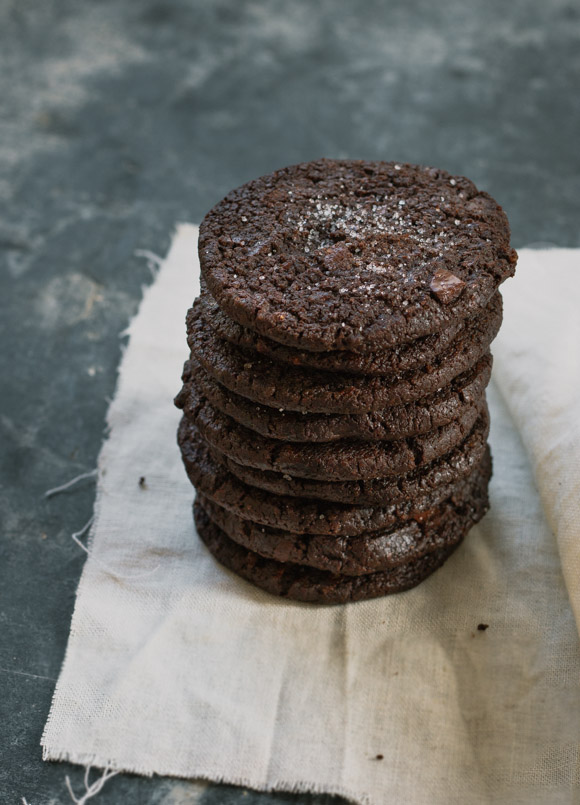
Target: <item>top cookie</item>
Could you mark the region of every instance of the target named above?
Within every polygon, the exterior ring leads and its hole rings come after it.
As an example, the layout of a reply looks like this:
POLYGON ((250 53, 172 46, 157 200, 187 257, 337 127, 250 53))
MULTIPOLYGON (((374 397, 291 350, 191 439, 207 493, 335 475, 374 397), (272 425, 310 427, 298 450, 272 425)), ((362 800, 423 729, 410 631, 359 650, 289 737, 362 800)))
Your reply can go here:
POLYGON ((323 159, 278 170, 233 190, 206 215, 200 228, 199 249, 202 275, 218 305, 235 321, 283 344, 316 351, 344 349, 363 353, 415 340, 482 310, 500 284, 514 273, 517 255, 509 244, 510 230, 504 211, 488 194, 481 192, 467 179, 436 169, 406 164, 323 159))

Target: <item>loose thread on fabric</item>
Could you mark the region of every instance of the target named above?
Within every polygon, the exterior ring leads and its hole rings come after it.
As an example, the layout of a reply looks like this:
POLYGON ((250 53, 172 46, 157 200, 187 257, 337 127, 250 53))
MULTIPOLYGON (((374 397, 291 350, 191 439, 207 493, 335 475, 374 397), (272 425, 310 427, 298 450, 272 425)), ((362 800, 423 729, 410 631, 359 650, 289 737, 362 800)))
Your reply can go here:
MULTIPOLYGON (((93 524, 95 518, 94 513, 81 529, 71 534, 72 541, 88 555, 92 557, 93 561, 112 575, 122 580, 128 580, 141 578, 151 575, 159 569, 159 564, 150 570, 134 574, 122 574, 94 557, 89 549, 81 540, 93 524)), ((44 496, 47 498, 69 489, 78 482, 83 479, 96 477, 98 473, 97 468, 95 470, 85 473, 79 475, 62 485, 54 488, 45 492, 44 496)))
POLYGON ((85 791, 79 799, 74 793, 68 774, 65 778, 65 782, 70 796, 75 805, 84 805, 90 799, 97 795, 102 789, 107 781, 120 773, 109 768, 105 769, 104 773, 91 784, 89 778, 91 767, 90 765, 85 768, 84 783, 85 791))
POLYGON ((89 472, 83 473, 73 478, 69 481, 57 487, 48 490, 44 493, 44 497, 48 498, 65 491, 72 487, 80 481, 89 478, 95 478, 99 472, 96 468, 89 472))
POLYGON ((72 533, 71 538, 87 555, 91 557, 92 561, 112 575, 122 580, 129 580, 142 578, 153 574, 160 568, 160 563, 150 570, 132 574, 123 574, 96 558, 94 555, 80 539, 90 528, 94 521, 94 514, 80 530, 72 533))
POLYGON ((94 515, 92 515, 84 526, 78 531, 71 534, 71 537, 76 544, 84 551, 89 555, 90 555, 89 549, 82 543, 80 539, 90 528, 94 521, 94 515))
POLYGON ((138 257, 144 257, 147 261, 147 265, 154 279, 155 279, 160 268, 164 261, 164 259, 150 250, 142 249, 138 249, 134 251, 134 255, 138 257))

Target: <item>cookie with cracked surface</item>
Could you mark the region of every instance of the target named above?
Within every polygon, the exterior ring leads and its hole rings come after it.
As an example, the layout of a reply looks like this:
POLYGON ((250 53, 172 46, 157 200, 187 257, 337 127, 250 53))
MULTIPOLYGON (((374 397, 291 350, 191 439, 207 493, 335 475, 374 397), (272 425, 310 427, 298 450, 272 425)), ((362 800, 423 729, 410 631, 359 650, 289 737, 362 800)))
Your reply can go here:
MULTIPOLYGON (((427 366, 440 354, 450 348, 453 343, 464 338, 470 319, 455 320, 443 330, 408 343, 378 352, 360 353, 342 350, 321 352, 297 349, 280 344, 236 323, 225 314, 207 291, 203 291, 187 314, 187 328, 197 315, 201 316, 218 337, 243 349, 256 352, 276 361, 295 366, 357 375, 380 376, 404 373, 427 366)), ((501 315, 502 305, 501 293, 496 292, 488 305, 478 316, 484 317, 493 311, 501 315)))
POLYGON ((501 283, 514 274, 517 255, 511 247, 508 221, 500 205, 466 178, 432 168, 406 164, 324 159, 287 167, 234 189, 206 215, 200 227, 199 250, 201 270, 206 286, 222 310, 234 321, 282 344, 313 351, 346 350, 362 352, 376 351, 438 332, 458 319, 476 315, 485 308, 501 283))
POLYGON ((479 404, 491 376, 492 356, 488 353, 473 367, 453 380, 450 385, 430 396, 416 402, 361 414, 308 414, 287 410, 283 411, 251 401, 230 391, 213 379, 193 356, 185 365, 182 377, 184 384, 174 403, 191 418, 194 408, 193 385, 216 408, 240 424, 264 436, 291 442, 333 442, 340 439, 393 440, 426 433, 459 418, 467 407, 479 404))
POLYGON ((344 440, 330 443, 286 442, 262 436, 246 428, 211 405, 192 385, 190 395, 191 407, 187 415, 209 445, 237 463, 252 468, 276 472, 307 479, 333 481, 356 481, 408 474, 448 453, 468 436, 480 414, 484 402, 467 407, 459 418, 426 434, 392 441, 372 441, 344 440))
POLYGON ((392 504, 387 497, 378 505, 361 505, 273 494, 241 481, 215 458, 193 424, 183 417, 178 432, 178 441, 186 471, 191 482, 197 490, 212 501, 243 518, 296 533, 354 536, 365 532, 394 527, 396 523, 415 518, 455 491, 455 485, 464 482, 465 476, 460 473, 470 470, 469 462, 458 470, 448 459, 434 464, 428 471, 429 483, 414 482, 422 492, 415 498, 399 498, 392 504))
POLYGON ((451 494, 480 462, 486 451, 487 425, 481 420, 462 444, 430 465, 407 475, 357 481, 325 481, 305 479, 243 466, 209 447, 210 454, 214 462, 221 465, 245 484, 277 495, 347 504, 380 506, 422 499, 439 500, 451 494))
POLYGON ((194 512, 197 533, 218 562, 253 584, 275 595, 299 601, 324 604, 339 604, 374 598, 407 590, 417 585, 443 564, 459 543, 429 553, 417 560, 380 572, 357 576, 339 575, 295 564, 281 563, 261 556, 244 548, 228 538, 225 533, 214 524, 200 505, 195 505, 194 512))
POLYGON ((469 370, 485 355, 501 324, 501 310, 484 317, 472 319, 467 329, 466 338, 452 345, 451 349, 439 355, 430 366, 413 372, 391 377, 364 377, 289 366, 243 350, 218 338, 199 316, 192 318, 189 334, 189 341, 192 353, 209 375, 232 392, 258 403, 275 408, 316 413, 362 414, 392 406, 404 405, 433 394, 451 383, 455 377, 469 370))
POLYGON ((277 528, 266 527, 240 518, 201 495, 198 496, 198 501, 212 522, 220 528, 234 542, 264 557, 278 561, 304 565, 333 573, 357 575, 380 571, 415 560, 432 551, 451 546, 461 539, 473 525, 481 519, 489 508, 487 488, 491 472, 491 460, 488 452, 483 462, 470 477, 469 482, 460 492, 433 508, 427 517, 409 521, 400 527, 351 537, 341 537, 322 535, 299 535, 277 528))

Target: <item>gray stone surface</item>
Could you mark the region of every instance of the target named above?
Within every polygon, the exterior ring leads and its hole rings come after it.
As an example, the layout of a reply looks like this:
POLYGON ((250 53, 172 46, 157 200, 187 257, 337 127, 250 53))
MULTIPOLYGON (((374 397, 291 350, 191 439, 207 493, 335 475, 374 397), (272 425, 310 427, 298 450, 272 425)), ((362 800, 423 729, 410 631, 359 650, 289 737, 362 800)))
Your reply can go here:
MULTIPOLYGON (((84 556, 69 538, 91 515, 94 487, 87 481, 77 491, 45 501, 43 491, 95 466, 109 397, 113 394, 123 331, 152 275, 136 249, 166 252, 175 221, 195 221, 231 187, 282 165, 324 155, 405 160, 437 165, 468 176, 503 202, 512 223, 515 245, 548 242, 563 246, 579 246, 580 10, 575 0, 469 3, 460 0, 332 0, 255 1, 131 0, 0 0, 0 326, 1 330, 0 461, 0 802, 39 805, 66 803, 65 773, 80 790, 81 769, 41 761, 39 741, 66 644, 75 591, 84 556)), ((299 802, 321 805, 338 799, 249 794, 239 789, 121 776, 109 782, 98 802, 160 805, 299 802)))

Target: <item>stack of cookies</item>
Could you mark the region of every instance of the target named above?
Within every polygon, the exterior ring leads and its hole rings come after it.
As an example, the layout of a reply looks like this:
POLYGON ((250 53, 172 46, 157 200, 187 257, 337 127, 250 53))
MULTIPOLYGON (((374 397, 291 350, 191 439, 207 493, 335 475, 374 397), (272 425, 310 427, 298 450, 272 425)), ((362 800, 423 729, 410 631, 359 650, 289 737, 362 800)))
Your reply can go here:
POLYGON ((178 439, 187 473, 197 492, 194 513, 198 534, 220 563, 271 593, 305 601, 339 603, 384 595, 414 587, 441 565, 487 510, 491 459, 486 440, 490 422, 484 393, 491 373, 490 345, 500 326, 503 312, 498 286, 514 272, 516 255, 509 243, 509 225, 500 206, 468 180, 435 169, 381 162, 319 160, 283 169, 237 188, 207 214, 200 229, 201 293, 186 316, 190 354, 183 373, 183 387, 175 402, 183 410, 178 439))

